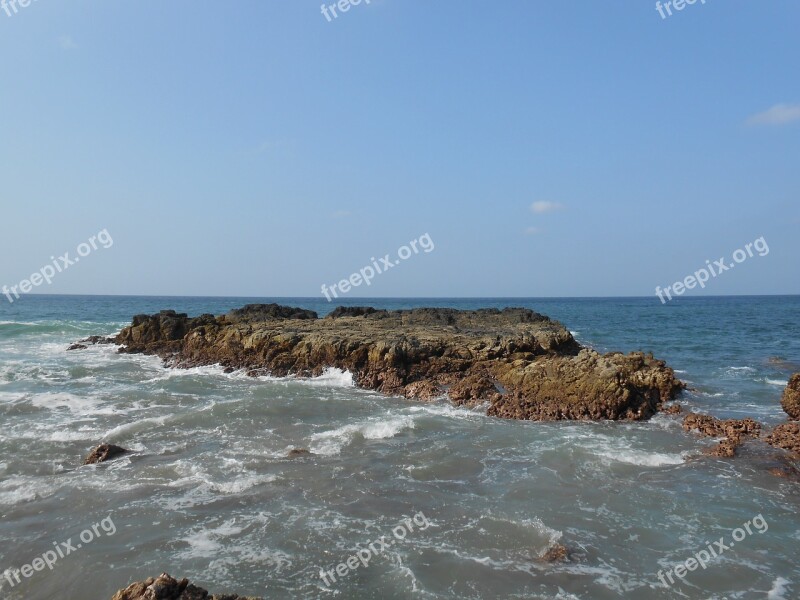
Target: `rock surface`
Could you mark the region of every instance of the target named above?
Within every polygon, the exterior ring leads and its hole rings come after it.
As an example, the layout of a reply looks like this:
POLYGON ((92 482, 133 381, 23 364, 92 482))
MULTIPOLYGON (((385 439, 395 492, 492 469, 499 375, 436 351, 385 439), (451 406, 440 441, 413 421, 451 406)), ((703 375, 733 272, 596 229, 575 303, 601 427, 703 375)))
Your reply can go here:
POLYGON ((83 465, 96 464, 110 460, 118 456, 129 452, 129 451, 119 446, 111 444, 101 444, 93 449, 84 461, 83 465))
POLYGON ((776 426, 766 439, 768 443, 775 447, 784 449, 794 453, 800 455, 800 422, 790 422, 776 426))
POLYGON ((602 354, 579 345, 563 325, 528 309, 516 308, 461 311, 452 309, 428 308, 392 312, 363 307, 339 308, 322 320, 311 311, 272 304, 247 306, 222 316, 204 315, 194 318, 168 310, 154 315, 139 315, 116 337, 120 352, 154 354, 163 358, 166 366, 182 368, 218 364, 227 369, 243 369, 252 375, 316 377, 329 367, 350 371, 359 387, 411 398, 431 399, 448 392, 454 403, 470 405, 489 401, 488 414, 505 418, 540 420, 581 419, 646 420, 684 387, 665 363, 641 352, 602 354))
POLYGON ((688 413, 684 419, 683 427, 685 431, 698 430, 701 434, 711 437, 724 437, 716 447, 709 449, 706 453, 715 456, 730 458, 734 457, 739 446, 748 438, 759 438, 761 433, 761 424, 750 418, 739 420, 720 420, 711 416, 694 413, 688 413))
POLYGON ((791 377, 784 391, 782 399, 782 407, 792 420, 800 420, 800 373, 794 373, 791 377))
POLYGON ((111 600, 262 600, 261 598, 232 595, 210 595, 207 591, 192 584, 185 578, 179 581, 175 579, 166 573, 162 573, 158 578, 149 578, 144 581, 134 583, 114 594, 111 600))

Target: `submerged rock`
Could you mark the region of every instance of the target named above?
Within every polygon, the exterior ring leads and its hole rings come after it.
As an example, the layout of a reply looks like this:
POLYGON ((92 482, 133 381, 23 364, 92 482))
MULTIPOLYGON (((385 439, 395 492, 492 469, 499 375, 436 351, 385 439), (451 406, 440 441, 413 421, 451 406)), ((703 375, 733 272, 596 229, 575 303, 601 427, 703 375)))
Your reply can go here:
POLYGON ((449 387, 450 398, 457 404, 471 405, 489 400, 488 414, 505 418, 540 420, 577 419, 647 419, 685 387, 665 363, 641 352, 601 354, 578 344, 563 325, 529 309, 515 308, 466 311, 440 308, 424 308, 402 311, 377 311, 369 307, 338 307, 329 318, 320 319, 312 311, 275 305, 250 305, 222 316, 203 315, 194 319, 171 311, 139 316, 115 338, 121 352, 152 354, 162 357, 167 366, 183 368, 215 364, 257 375, 310 377, 321 375, 329 366, 352 372, 356 385, 386 394, 425 399, 437 398, 449 387))
POLYGON ((163 573, 156 578, 149 578, 144 581, 134 583, 114 594, 111 600, 262 600, 261 598, 224 594, 226 595, 210 595, 208 591, 193 585, 185 578, 179 581, 175 579, 166 573, 163 573))
POLYGON ((288 452, 287 457, 291 458, 313 454, 307 449, 305 448, 293 448, 288 452))
POLYGON ((80 343, 75 343, 70 345, 67 349, 67 351, 82 350, 89 348, 85 345, 80 343))
POLYGON ((792 420, 800 420, 800 373, 794 373, 791 377, 784 391, 781 404, 784 410, 792 420))
POLYGON ((697 430, 703 435, 711 437, 724 437, 718 445, 705 451, 706 454, 726 458, 734 457, 739 446, 748 438, 759 438, 761 433, 761 424, 750 418, 739 420, 721 420, 708 415, 689 413, 684 419, 683 427, 685 431, 697 430))
POLYGON ((83 465, 96 464, 110 460, 118 456, 129 452, 128 450, 116 445, 104 443, 94 448, 84 461, 83 465))

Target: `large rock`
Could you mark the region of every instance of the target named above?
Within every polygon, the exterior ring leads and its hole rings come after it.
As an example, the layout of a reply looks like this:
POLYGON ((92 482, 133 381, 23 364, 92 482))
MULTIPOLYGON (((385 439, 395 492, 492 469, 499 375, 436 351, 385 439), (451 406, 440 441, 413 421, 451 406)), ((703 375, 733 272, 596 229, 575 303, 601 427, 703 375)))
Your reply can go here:
POLYGON ((790 422, 776 426, 769 435, 765 438, 768 443, 775 447, 781 448, 800 455, 800 423, 796 422, 790 422))
POLYGON ((111 600, 263 600, 255 597, 232 595, 210 595, 208 591, 193 585, 185 578, 179 581, 164 572, 158 578, 149 578, 144 581, 134 583, 114 594, 111 600))
POLYGON ((139 315, 115 338, 122 352, 160 355, 168 366, 183 368, 220 363, 226 369, 242 369, 251 374, 318 376, 329 366, 352 372, 357 386, 393 395, 427 399, 437 397, 447 390, 455 403, 471 405, 483 401, 491 402, 488 414, 506 418, 542 420, 571 419, 647 419, 684 387, 665 363, 641 352, 600 354, 580 346, 564 326, 530 310, 521 308, 466 310, 423 308, 405 311, 376 311, 368 307, 334 309, 331 318, 318 319, 312 311, 275 305, 251 305, 223 316, 204 315, 194 318, 168 310, 152 316, 139 315))
POLYGON ((782 407, 792 420, 800 420, 800 373, 794 373, 791 377, 784 391, 782 399, 782 407))

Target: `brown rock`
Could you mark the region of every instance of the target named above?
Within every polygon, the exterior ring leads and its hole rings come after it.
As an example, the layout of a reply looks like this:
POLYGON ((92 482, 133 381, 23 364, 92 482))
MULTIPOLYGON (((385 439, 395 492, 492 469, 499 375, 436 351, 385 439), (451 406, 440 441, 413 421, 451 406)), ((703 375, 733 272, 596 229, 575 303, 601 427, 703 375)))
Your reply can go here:
POLYGON ((698 430, 701 434, 711 437, 724 437, 717 446, 705 450, 704 454, 726 458, 734 457, 739 446, 749 437, 758 438, 761 432, 761 424, 750 418, 739 420, 720 420, 708 415, 689 413, 684 419, 683 427, 685 431, 698 430))
POLYGON ((375 311, 366 307, 336 309, 330 318, 318 319, 312 311, 275 305, 252 305, 223 316, 204 315, 194 318, 168 310, 152 316, 139 315, 115 338, 122 352, 160 355, 168 366, 181 368, 217 364, 254 374, 318 376, 329 366, 352 372, 357 386, 386 394, 428 399, 442 395, 441 385, 451 385, 450 395, 457 404, 490 400, 488 414, 506 418, 545 420, 568 419, 647 419, 685 387, 664 362, 642 353, 603 355, 580 346, 563 325, 530 310, 518 308, 465 311, 437 308, 424 308, 405 311, 375 311))
POLYGON ((784 391, 782 399, 782 407, 792 420, 796 420, 800 419, 800 373, 794 373, 791 377, 784 391))
POLYGON ((104 443, 94 448, 87 457, 84 462, 83 465, 95 464, 107 461, 125 453, 129 452, 129 451, 121 447, 111 444, 106 444, 104 443))
POLYGON ((473 406, 478 404, 483 401, 501 398, 496 385, 487 375, 476 374, 460 379, 449 388, 448 395, 451 401, 457 405, 464 405, 473 406))
POLYGON ((680 404, 675 403, 665 407, 661 410, 664 414, 673 415, 681 414, 683 409, 680 404))
POLYGON ((570 560, 570 553, 567 547, 559 543, 555 543, 547 549, 539 558, 540 561, 548 563, 562 562, 566 562, 570 560))
POLYGON ((290 453, 286 456, 290 458, 307 455, 309 455, 312 453, 308 449, 302 448, 294 448, 288 452, 290 453))
POLYGON ((261 598, 232 595, 211 595, 205 590, 189 583, 188 579, 176 580, 166 573, 162 573, 159 577, 146 579, 145 581, 134 583, 114 594, 111 600, 262 600, 261 598))
POLYGON ((800 422, 790 422, 779 425, 773 429, 771 433, 766 437, 765 441, 775 447, 787 450, 796 454, 800 454, 800 422))

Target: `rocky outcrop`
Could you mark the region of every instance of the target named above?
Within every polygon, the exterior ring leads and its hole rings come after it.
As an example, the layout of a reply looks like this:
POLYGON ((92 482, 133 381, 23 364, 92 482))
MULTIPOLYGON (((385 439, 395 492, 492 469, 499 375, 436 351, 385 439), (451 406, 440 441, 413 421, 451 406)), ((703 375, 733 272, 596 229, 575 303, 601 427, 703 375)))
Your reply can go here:
POLYGON ((531 310, 518 308, 465 311, 437 308, 424 308, 405 311, 381 311, 366 307, 337 308, 329 318, 320 319, 311 311, 272 304, 247 306, 223 316, 202 315, 194 318, 171 311, 139 316, 115 338, 121 352, 154 354, 163 358, 166 366, 185 368, 216 363, 227 369, 241 369, 253 375, 317 377, 329 366, 352 372, 357 386, 389 394, 429 400, 447 393, 455 403, 469 405, 489 401, 488 414, 506 418, 540 420, 577 419, 647 419, 684 387, 665 363, 641 352, 602 354, 580 346, 563 325, 531 310))
POLYGON ((787 450, 800 456, 800 422, 790 422, 776 426, 769 435, 765 439, 771 446, 787 450))
POLYGON ((163 573, 156 578, 149 578, 144 581, 134 583, 114 594, 111 600, 263 600, 259 598, 232 594, 218 595, 210 595, 208 591, 193 585, 185 578, 179 581, 175 579, 166 573, 163 573))
POLYGON ((791 377, 784 391, 781 404, 784 410, 792 420, 800 420, 800 373, 794 373, 791 377))
POLYGON ((759 438, 761 433, 761 424, 750 418, 739 420, 720 420, 711 416, 692 413, 688 413, 684 419, 683 427, 686 432, 696 430, 708 437, 723 438, 716 447, 709 449, 706 453, 715 456, 730 458, 734 457, 740 445, 748 438, 759 438))
POLYGON ((129 451, 119 446, 104 443, 94 448, 86 458, 83 464, 85 465, 96 464, 110 460, 116 457, 129 452, 129 451))

